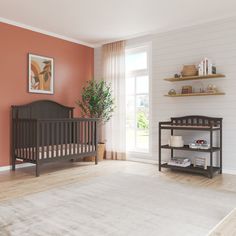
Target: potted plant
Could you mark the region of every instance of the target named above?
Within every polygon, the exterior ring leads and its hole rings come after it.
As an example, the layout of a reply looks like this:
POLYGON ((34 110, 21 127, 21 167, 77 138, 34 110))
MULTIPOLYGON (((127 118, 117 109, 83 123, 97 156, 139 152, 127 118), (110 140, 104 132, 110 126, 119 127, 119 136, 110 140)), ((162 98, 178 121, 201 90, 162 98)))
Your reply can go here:
MULTIPOLYGON (((99 130, 101 130, 102 126, 103 125, 110 120, 111 117, 114 110, 114 99, 112 96, 112 92, 111 85, 107 83, 103 80, 97 81, 93 80, 89 80, 91 81, 88 81, 85 87, 83 87, 82 95, 81 100, 77 100, 76 103, 79 107, 81 111, 83 117, 94 118, 98 118, 99 120, 99 130)), ((99 140, 98 145, 98 160, 103 160, 104 156, 105 148, 105 144, 104 140, 99 140)))

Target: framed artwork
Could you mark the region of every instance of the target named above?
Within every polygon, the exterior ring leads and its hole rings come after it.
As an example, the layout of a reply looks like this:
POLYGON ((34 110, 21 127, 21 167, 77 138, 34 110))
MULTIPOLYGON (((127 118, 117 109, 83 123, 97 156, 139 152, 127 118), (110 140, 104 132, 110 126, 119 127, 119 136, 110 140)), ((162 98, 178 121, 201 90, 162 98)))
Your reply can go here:
POLYGON ((28 88, 30 93, 54 94, 54 59, 52 58, 36 55, 32 54, 28 54, 28 88))

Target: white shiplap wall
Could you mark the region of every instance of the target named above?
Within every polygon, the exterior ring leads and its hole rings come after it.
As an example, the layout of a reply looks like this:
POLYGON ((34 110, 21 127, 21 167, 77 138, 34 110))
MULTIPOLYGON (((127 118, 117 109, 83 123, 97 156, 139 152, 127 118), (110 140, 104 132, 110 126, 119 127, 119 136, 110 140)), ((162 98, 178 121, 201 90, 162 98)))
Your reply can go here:
MULTIPOLYGON (((152 152, 151 158, 157 161, 158 155, 158 122, 167 120, 171 117, 175 116, 192 115, 202 115, 219 117, 223 117, 223 167, 227 170, 236 170, 236 153, 235 149, 236 143, 236 17, 222 20, 168 32, 127 40, 127 47, 131 47, 148 42, 152 43, 152 66, 151 70, 152 86, 152 130, 151 134, 152 142, 152 152), (222 91, 226 92, 225 96, 194 97, 184 98, 170 98, 162 96, 172 88, 178 89, 183 85, 193 85, 197 82, 189 82, 169 83, 163 80, 163 78, 172 76, 181 70, 184 64, 194 64, 199 62, 204 57, 212 58, 217 67, 217 72, 226 74, 226 78, 213 80, 207 80, 202 83, 206 86, 210 83, 216 84, 222 91)), ((101 61, 101 48, 95 48, 95 78, 101 78, 102 74, 101 61)), ((185 139, 190 135, 186 133, 185 139)), ((163 152, 166 158, 167 153, 163 152)), ((194 137, 200 138, 202 135, 194 137)))

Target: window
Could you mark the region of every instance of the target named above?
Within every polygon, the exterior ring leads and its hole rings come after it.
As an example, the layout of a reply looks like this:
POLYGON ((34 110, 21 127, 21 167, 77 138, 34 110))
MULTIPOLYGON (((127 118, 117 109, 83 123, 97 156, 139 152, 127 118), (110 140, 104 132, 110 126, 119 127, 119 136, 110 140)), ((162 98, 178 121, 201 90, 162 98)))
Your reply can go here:
POLYGON ((126 143, 127 151, 144 152, 149 152, 149 93, 149 70, 148 68, 149 48, 145 46, 146 47, 142 47, 131 49, 126 50, 126 139, 126 143))

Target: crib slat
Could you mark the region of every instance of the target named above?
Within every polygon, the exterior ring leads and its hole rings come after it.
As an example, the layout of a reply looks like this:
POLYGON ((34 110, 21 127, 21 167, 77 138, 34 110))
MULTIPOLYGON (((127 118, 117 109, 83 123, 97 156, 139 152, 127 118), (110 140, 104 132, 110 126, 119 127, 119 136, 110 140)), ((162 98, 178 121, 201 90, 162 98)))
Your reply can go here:
POLYGON ((17 125, 18 131, 18 155, 21 156, 21 124, 19 121, 17 125))
POLYGON ((27 121, 26 124, 26 154, 27 152, 26 156, 27 154, 27 159, 30 159, 30 154, 29 150, 30 146, 30 141, 29 137, 30 133, 30 123, 32 122, 27 121))
POLYGON ((82 134, 81 133, 82 137, 82 144, 81 149, 82 151, 80 152, 84 153, 84 141, 85 143, 84 138, 84 123, 82 120, 81 124, 81 128, 82 134))
POLYGON ((23 128, 22 126, 23 130, 23 133, 22 131, 23 135, 23 154, 24 158, 27 158, 26 153, 25 146, 26 148, 26 134, 25 123, 27 122, 23 121, 22 125, 23 123, 23 128))
POLYGON ((80 126, 79 131, 79 144, 80 146, 79 145, 80 151, 81 154, 83 151, 83 130, 82 123, 80 120, 79 124, 79 128, 80 126))
POLYGON ((77 123, 75 122, 74 121, 72 125, 73 129, 73 153, 75 156, 76 152, 76 129, 77 123))
POLYGON ((69 148, 69 155, 71 155, 71 150, 72 144, 71 146, 72 140, 72 123, 73 122, 69 121, 68 125, 69 127, 69 129, 68 136, 69 134, 69 138, 68 142, 69 140, 69 146, 68 144, 69 148))
POLYGON ((21 140, 22 144, 22 146, 21 144, 22 148, 22 156, 25 157, 24 146, 24 137, 25 139, 24 132, 24 122, 23 120, 21 124, 23 125, 21 125, 22 133, 22 142, 21 140))
POLYGON ((31 161, 32 159, 31 158, 31 154, 30 150, 31 148, 31 144, 30 135, 32 131, 32 121, 29 121, 27 125, 27 132, 28 130, 27 135, 27 149, 28 157, 31 161))
POLYGON ((44 133, 46 126, 45 128, 46 124, 47 123, 42 122, 41 125, 41 133, 42 137, 41 135, 42 140, 41 145, 41 159, 44 159, 45 157, 45 147, 46 143, 45 136, 45 131, 44 133))
POLYGON ((92 148, 91 152, 93 152, 93 142, 94 144, 93 131, 94 127, 93 126, 93 121, 91 121, 91 144, 92 148))
POLYGON ((91 135, 90 132, 91 128, 90 130, 91 124, 90 120, 89 122, 88 120, 88 152, 90 152, 90 145, 91 147, 90 139, 91 135))
POLYGON ((41 147, 41 150, 39 150, 39 153, 41 153, 41 158, 44 159, 45 157, 44 152, 46 143, 45 136, 45 131, 44 133, 45 128, 45 124, 43 121, 41 124, 41 132, 42 138, 41 136, 42 140, 41 144, 39 148, 40 149, 41 147))
POLYGON ((29 133, 29 151, 30 159, 33 160, 32 153, 33 139, 33 135, 32 137, 33 133, 33 121, 30 121, 29 126, 30 124, 29 133))
POLYGON ((84 151, 84 125, 82 120, 81 122, 80 126, 81 124, 81 130, 80 128, 81 134, 81 153, 85 152, 84 151))
POLYGON ((68 154, 68 150, 67 146, 68 142, 68 135, 67 131, 68 133, 67 127, 68 129, 66 121, 64 124, 65 134, 65 153, 66 157, 68 154))
POLYGON ((46 133, 46 138, 47 136, 46 141, 47 139, 46 143, 46 147, 47 153, 46 158, 50 158, 50 154, 49 150, 50 146, 49 148, 50 133, 49 131, 50 127, 50 123, 45 123, 46 133))
POLYGON ((29 140, 29 147, 30 159, 33 160, 33 153, 32 146, 33 148, 33 143, 34 139, 33 141, 34 133, 34 122, 32 121, 30 121, 30 125, 29 140))
POLYGON ((25 130, 25 156, 28 160, 29 159, 28 146, 28 138, 29 128, 26 126, 28 126, 28 122, 26 120, 25 122, 25 128, 24 126, 25 130))
POLYGON ((52 122, 51 125, 51 155, 53 159, 55 157, 54 153, 55 149, 55 122, 52 122))
POLYGON ((89 141, 89 136, 90 138, 89 129, 89 122, 86 122, 87 132, 87 139, 86 146, 87 144, 86 148, 86 152, 89 152, 89 144, 90 146, 89 141))
POLYGON ((91 126, 91 121, 88 121, 88 150, 90 153, 91 141, 91 132, 90 134, 91 130, 90 128, 91 126))
POLYGON ((28 160, 29 159, 27 151, 27 148, 28 136, 27 121, 25 121, 24 124, 24 135, 25 133, 24 137, 25 135, 24 145, 25 149, 24 147, 25 152, 25 156, 28 160))
POLYGON ((80 134, 81 136, 81 132, 79 131, 81 131, 81 127, 80 126, 81 122, 79 121, 75 122, 77 123, 77 132, 76 130, 77 134, 77 154, 80 154, 81 152, 80 148, 80 144, 81 142, 80 143, 81 138, 80 134))
POLYGON ((20 133, 20 140, 19 138, 20 146, 20 156, 23 157, 23 122, 21 122, 19 123, 20 133))
POLYGON ((86 122, 86 127, 87 133, 86 131, 87 135, 86 146, 86 154, 89 150, 89 122, 86 122))
POLYGON ((23 151, 23 140, 24 136, 23 131, 23 122, 24 121, 20 122, 20 154, 22 158, 24 154, 23 151))
MULTIPOLYGON (((15 144, 17 156, 19 155, 18 150, 19 145, 18 142, 19 131, 18 128, 18 123, 16 119, 15 122, 15 128, 16 126, 15 135, 16 137, 15 144)), ((15 150, 14 151, 15 153, 15 150)))
POLYGON ((26 147, 26 137, 27 133, 26 132, 26 127, 25 129, 26 125, 26 123, 27 122, 23 121, 23 154, 24 158, 27 158, 26 147))
POLYGON ((92 121, 93 126, 91 127, 93 127, 92 134, 92 152, 96 151, 95 150, 95 141, 94 143, 95 139, 95 123, 96 122, 92 121))
POLYGON ((56 155, 58 158, 59 152, 58 148, 59 144, 59 122, 56 122, 55 127, 55 136, 56 150, 55 148, 56 152, 56 155))
POLYGON ((36 124, 37 126, 36 122, 33 122, 33 138, 34 136, 33 141, 34 139, 32 147, 33 160, 36 160, 36 153, 35 149, 37 141, 36 130, 36 124))
POLYGON ((32 142, 31 144, 32 141, 30 135, 31 137, 32 127, 32 121, 29 121, 28 124, 29 128, 28 126, 28 144, 27 142, 28 151, 27 149, 28 155, 30 160, 32 160, 32 154, 31 150, 32 142))
POLYGON ((87 123, 85 120, 84 124, 85 130, 85 154, 87 151, 87 123))
POLYGON ((62 158, 63 154, 63 148, 64 138, 63 140, 64 134, 64 129, 63 122, 60 122, 60 155, 62 158))
POLYGON ((21 145, 22 153, 22 157, 26 156, 25 155, 24 145, 25 133, 24 125, 24 121, 22 121, 21 124, 22 136, 21 145))

